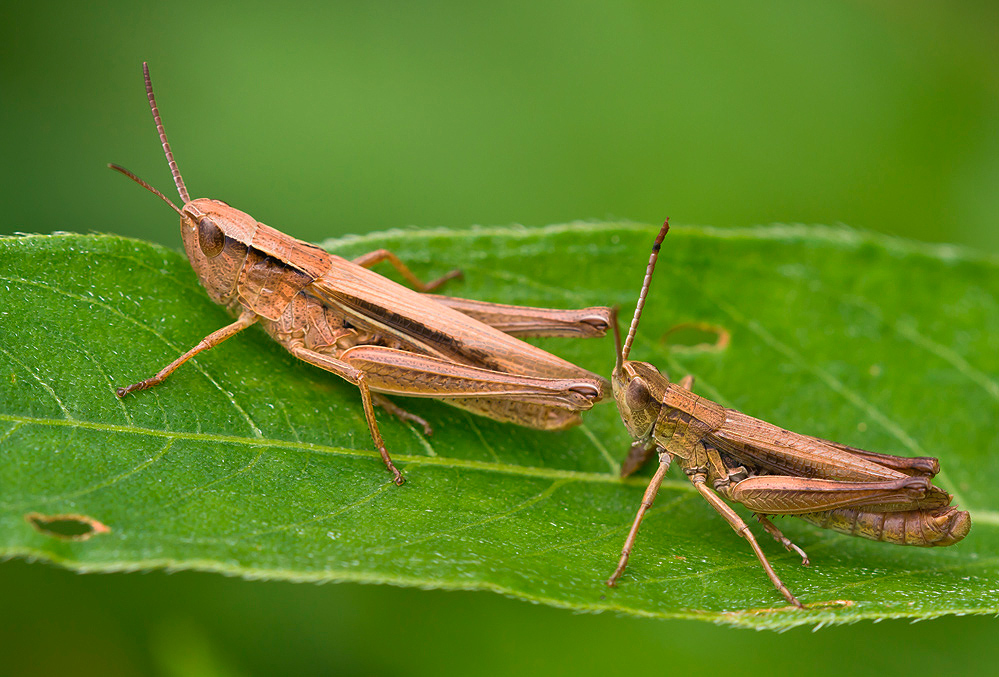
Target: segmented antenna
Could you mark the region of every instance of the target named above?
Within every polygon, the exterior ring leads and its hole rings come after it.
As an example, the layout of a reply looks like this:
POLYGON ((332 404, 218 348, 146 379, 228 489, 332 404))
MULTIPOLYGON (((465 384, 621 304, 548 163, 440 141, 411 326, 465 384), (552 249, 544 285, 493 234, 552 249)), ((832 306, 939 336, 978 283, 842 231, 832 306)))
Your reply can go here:
POLYGON ((110 163, 108 167, 123 174, 139 184, 159 197, 169 205, 179 214, 183 217, 183 212, 170 200, 161 192, 128 170, 116 164, 110 163))
POLYGON ((177 188, 180 196, 186 205, 190 200, 188 192, 181 176, 168 141, 165 132, 158 109, 156 104, 147 63, 143 61, 143 70, 147 96, 162 145, 164 151, 177 188))
POLYGON ((669 220, 667 217, 654 243, 647 268, 645 277, 631 325, 623 348, 620 354, 620 361, 627 360, 637 330, 637 326, 643 310, 649 290, 651 279, 663 240, 669 229, 669 220))

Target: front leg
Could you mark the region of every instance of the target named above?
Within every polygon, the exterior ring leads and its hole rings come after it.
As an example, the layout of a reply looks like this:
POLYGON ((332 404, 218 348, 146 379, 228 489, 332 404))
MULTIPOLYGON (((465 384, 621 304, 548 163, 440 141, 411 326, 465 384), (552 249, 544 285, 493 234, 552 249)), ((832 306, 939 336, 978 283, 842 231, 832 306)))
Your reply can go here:
POLYGON ((615 587, 618 580, 625 570, 637 537, 638 530, 645 515, 652 506, 667 472, 672 458, 669 454, 664 454, 660 465, 649 484, 644 494, 640 507, 629 532, 622 550, 618 565, 611 576, 605 583, 610 587, 615 587))
POLYGON ((156 386, 162 382, 179 367, 194 356, 217 345, 255 323, 260 318, 257 314, 245 308, 236 321, 214 332, 203 339, 193 348, 165 367, 154 376, 134 384, 116 389, 116 394, 120 398, 134 391, 143 390, 156 386))

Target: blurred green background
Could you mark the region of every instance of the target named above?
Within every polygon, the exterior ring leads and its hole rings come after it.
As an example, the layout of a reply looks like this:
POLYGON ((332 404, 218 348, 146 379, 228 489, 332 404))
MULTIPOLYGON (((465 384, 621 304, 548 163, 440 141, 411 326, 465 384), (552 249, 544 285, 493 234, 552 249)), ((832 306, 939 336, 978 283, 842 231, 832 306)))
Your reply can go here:
MULTIPOLYGON (((104 167, 113 160, 174 195, 143 94, 140 61, 149 60, 166 127, 192 196, 218 197, 295 236, 310 240, 400 226, 540 225, 577 219, 623 218, 730 226, 777 222, 836 223, 999 253, 999 6, 992 2, 506 2, 164 3, 7 3, 0 32, 0 232, 109 231, 180 247, 175 216, 150 195, 104 167)), ((196 573, 81 576, 43 565, 0 563, 0 674, 164 675, 508 673, 515 670, 565 674, 693 668, 700 663, 749 675, 804 668, 817 674, 887 674, 924 670, 980 674, 996 665, 995 620, 950 618, 914 625, 897 622, 771 635, 688 623, 571 614, 479 593, 448 593, 378 587, 249 582, 196 573)))

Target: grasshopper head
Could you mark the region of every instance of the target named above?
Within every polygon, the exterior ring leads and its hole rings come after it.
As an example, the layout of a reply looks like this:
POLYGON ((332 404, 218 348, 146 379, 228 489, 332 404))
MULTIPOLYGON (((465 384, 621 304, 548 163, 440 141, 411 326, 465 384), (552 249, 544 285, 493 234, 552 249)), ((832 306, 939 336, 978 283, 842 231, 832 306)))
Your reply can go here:
POLYGON ((611 378, 613 392, 620 416, 632 437, 637 441, 646 441, 652 436, 660 411, 667 380, 653 364, 633 361, 623 361, 619 368, 615 368, 611 378))
POLYGON ((258 226, 257 221, 253 217, 218 200, 202 198, 187 202, 181 211, 181 233, 185 251, 194 270, 211 298, 218 303, 226 304, 235 294, 239 274, 247 255, 248 247, 258 226))

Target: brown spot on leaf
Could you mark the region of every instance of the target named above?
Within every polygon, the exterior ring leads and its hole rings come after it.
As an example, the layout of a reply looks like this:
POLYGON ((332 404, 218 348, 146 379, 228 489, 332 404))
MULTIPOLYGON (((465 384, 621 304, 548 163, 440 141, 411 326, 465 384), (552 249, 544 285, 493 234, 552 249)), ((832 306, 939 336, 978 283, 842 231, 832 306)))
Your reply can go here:
POLYGON ((32 511, 24 516, 25 521, 37 531, 45 535, 65 541, 85 541, 96 535, 110 532, 110 528, 99 521, 86 515, 69 514, 46 515, 32 511))
POLYGON ((720 352, 726 349, 730 343, 731 333, 725 328, 721 326, 703 322, 689 322, 676 325, 664 333, 660 341, 667 344, 671 350, 679 352, 720 352))

